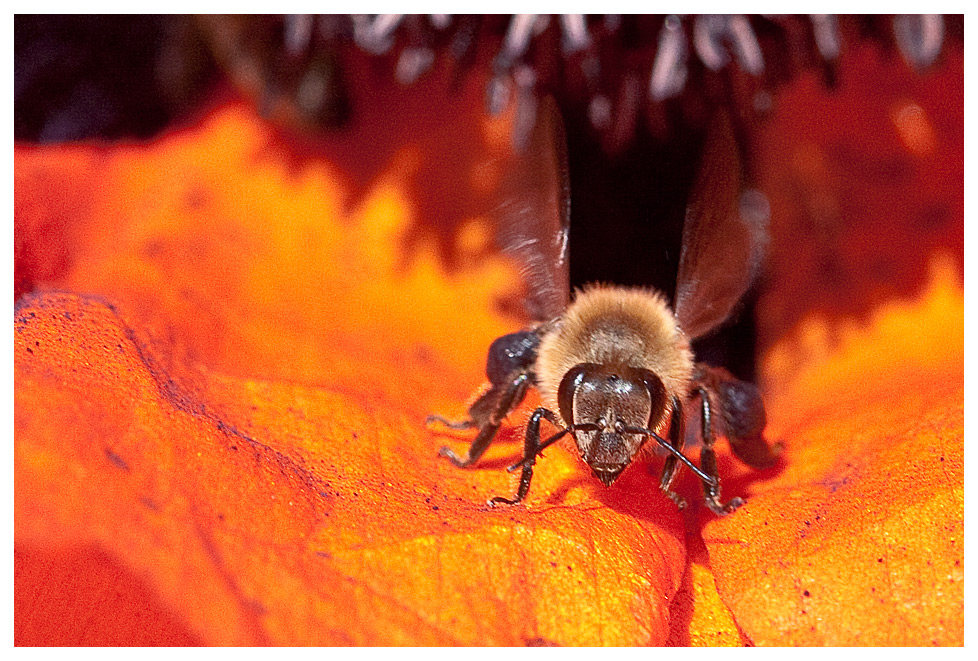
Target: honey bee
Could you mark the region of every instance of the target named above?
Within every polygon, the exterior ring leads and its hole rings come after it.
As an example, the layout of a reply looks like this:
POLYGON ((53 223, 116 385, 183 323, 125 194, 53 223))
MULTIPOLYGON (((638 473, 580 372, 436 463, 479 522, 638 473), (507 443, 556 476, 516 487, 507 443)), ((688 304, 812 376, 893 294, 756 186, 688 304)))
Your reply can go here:
POLYGON ((762 435, 766 420, 763 402, 757 387, 737 379, 724 369, 696 362, 690 343, 724 323, 756 274, 767 238, 766 215, 741 212, 739 162, 732 129, 726 117, 714 121, 686 215, 673 308, 661 292, 649 289, 601 285, 586 286, 570 301, 567 255, 569 220, 569 193, 562 127, 556 107, 548 100, 511 175, 521 183, 523 194, 504 203, 497 216, 502 247, 519 265, 528 290, 524 304, 534 325, 496 339, 489 348, 486 370, 489 385, 469 408, 467 418, 458 422, 431 414, 425 424, 438 422, 452 429, 478 429, 464 458, 445 446, 439 453, 460 468, 470 466, 484 454, 508 414, 521 403, 531 385, 540 391, 542 405, 531 413, 526 430, 523 457, 508 470, 522 469, 518 490, 512 499, 496 496, 488 504, 519 504, 527 496, 537 455, 568 434, 574 438, 580 457, 603 484, 612 485, 650 439, 667 452, 659 487, 681 509, 687 503, 672 487, 681 463, 702 480, 706 506, 721 517, 737 509, 745 501, 738 497, 722 502, 714 443, 717 435, 726 436, 737 458, 754 467, 773 466, 779 449, 768 446, 762 435), (698 400, 701 444, 699 467, 684 454, 685 432, 684 404, 698 400), (557 430, 541 442, 541 422, 545 420, 557 430))

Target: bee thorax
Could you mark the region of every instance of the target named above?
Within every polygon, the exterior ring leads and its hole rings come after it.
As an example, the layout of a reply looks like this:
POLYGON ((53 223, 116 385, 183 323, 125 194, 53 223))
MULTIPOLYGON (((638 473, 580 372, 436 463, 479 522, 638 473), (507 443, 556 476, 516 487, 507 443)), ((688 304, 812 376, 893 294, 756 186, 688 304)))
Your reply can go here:
POLYGON ((669 396, 675 395, 684 400, 688 391, 693 368, 693 356, 687 339, 677 324, 674 316, 661 293, 646 289, 604 286, 592 286, 579 293, 558 324, 542 338, 538 351, 536 370, 540 389, 545 403, 556 408, 559 385, 565 375, 578 364, 587 363, 610 366, 622 366, 647 370, 659 376, 669 396))

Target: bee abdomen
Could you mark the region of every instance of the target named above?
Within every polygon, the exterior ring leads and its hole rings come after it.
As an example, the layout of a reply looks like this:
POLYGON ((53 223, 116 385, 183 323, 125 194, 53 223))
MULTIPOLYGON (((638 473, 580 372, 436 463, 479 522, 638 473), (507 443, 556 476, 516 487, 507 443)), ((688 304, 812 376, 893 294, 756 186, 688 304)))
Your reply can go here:
POLYGON ((540 338, 536 331, 525 330, 502 336, 493 341, 489 348, 486 367, 486 375, 491 384, 498 385, 507 380, 512 373, 530 370, 537 359, 537 349, 540 342, 540 338))

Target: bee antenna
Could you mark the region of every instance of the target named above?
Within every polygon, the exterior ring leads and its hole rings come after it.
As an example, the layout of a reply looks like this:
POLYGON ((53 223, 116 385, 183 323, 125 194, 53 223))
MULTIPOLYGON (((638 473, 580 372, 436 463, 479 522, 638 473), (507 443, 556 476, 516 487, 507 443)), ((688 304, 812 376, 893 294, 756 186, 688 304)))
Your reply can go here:
POLYGON ((712 486, 718 486, 718 481, 716 478, 709 476, 696 466, 679 450, 670 444, 653 431, 645 428, 630 426, 626 426, 624 430, 626 433, 643 434, 651 437, 661 446, 670 452, 689 468, 702 480, 712 486))

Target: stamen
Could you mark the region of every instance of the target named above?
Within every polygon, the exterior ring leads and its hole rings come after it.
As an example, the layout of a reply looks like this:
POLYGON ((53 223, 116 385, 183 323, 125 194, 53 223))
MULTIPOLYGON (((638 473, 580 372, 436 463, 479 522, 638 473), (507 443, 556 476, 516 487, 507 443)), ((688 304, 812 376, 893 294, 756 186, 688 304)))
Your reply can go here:
POLYGON ((679 17, 670 14, 665 20, 661 29, 655 58, 650 79, 649 91, 653 101, 661 101, 676 95, 681 92, 684 87, 687 76, 687 54, 686 39, 679 17))
POLYGON ((563 49, 566 54, 573 53, 588 47, 590 44, 590 39, 587 31, 586 20, 584 14, 564 14, 559 16, 563 37, 563 49))
POLYGON ((286 14, 284 17, 284 25, 285 49, 288 54, 294 56, 300 54, 305 51, 310 42, 314 20, 312 14, 286 14))
POLYGON ((824 59, 828 61, 832 61, 838 58, 841 49, 837 16, 829 14, 822 15, 813 13, 810 17, 812 24, 814 36, 817 48, 824 59))
POLYGON ((905 59, 918 69, 922 69, 932 64, 940 53, 944 36, 944 21, 942 15, 898 15, 893 20, 893 26, 897 44, 905 59))

